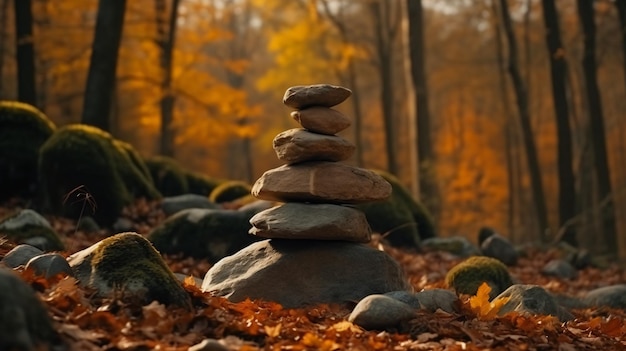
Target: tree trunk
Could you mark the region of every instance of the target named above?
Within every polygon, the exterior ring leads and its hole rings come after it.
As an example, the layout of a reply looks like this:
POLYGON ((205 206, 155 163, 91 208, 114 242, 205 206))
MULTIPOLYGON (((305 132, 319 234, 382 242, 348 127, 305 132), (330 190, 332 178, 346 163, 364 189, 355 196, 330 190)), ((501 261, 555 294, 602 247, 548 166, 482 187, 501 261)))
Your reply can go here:
POLYGON ((83 106, 82 123, 95 126, 106 131, 110 130, 109 120, 116 76, 116 69, 123 28, 126 0, 99 0, 94 37, 83 106))
POLYGON ((155 4, 157 37, 157 45, 160 51, 159 56, 159 62, 162 73, 161 90, 162 95, 160 99, 161 127, 160 152, 163 156, 175 157, 175 138, 176 132, 172 124, 175 104, 175 97, 172 91, 172 82, 173 54, 175 43, 177 24, 179 0, 172 0, 169 16, 167 14, 166 0, 155 0, 155 4))
POLYGON ((618 11, 619 18, 622 35, 622 45, 623 59, 622 61, 623 67, 624 80, 626 84, 626 1, 622 0, 615 0, 614 2, 616 7, 618 11))
MULTIPOLYGON (((574 174, 572 164, 572 142, 566 88, 566 76, 567 70, 563 46, 561 40, 559 22, 554 0, 542 0, 544 22, 546 30, 546 41, 550 66, 553 99, 556 118, 557 132, 557 143, 558 149, 557 156, 559 188, 559 226, 564 226, 568 221, 576 216, 576 203, 577 199, 574 174)), ((563 234, 559 239, 575 247, 577 243, 576 233, 572 225, 561 228, 563 234)))
POLYGON ((406 0, 408 16, 408 23, 411 76, 415 93, 414 101, 415 105, 414 110, 417 114, 416 119, 416 125, 410 127, 416 129, 417 140, 414 146, 417 150, 417 167, 415 175, 419 177, 419 196, 423 203, 433 214, 438 212, 436 207, 439 203, 434 164, 434 156, 431 138, 430 112, 428 102, 428 91, 425 67, 424 22, 422 0, 406 0))
POLYGON ((394 97, 393 88, 393 40, 395 36, 395 30, 391 27, 397 24, 390 20, 391 12, 390 0, 379 0, 371 3, 370 9, 374 19, 376 42, 376 49, 378 61, 378 70, 380 82, 380 94, 385 133, 385 138, 386 154, 388 162, 388 171, 394 175, 398 175, 398 165, 395 148, 396 136, 395 130, 393 101, 394 97))
POLYGON ((8 35, 7 24, 9 5, 9 0, 0 0, 0 99, 3 95, 4 70, 3 72, 6 47, 6 43, 8 40, 8 35))
POLYGON ((18 100, 36 106, 37 104, 35 73, 35 59, 33 33, 33 20, 31 0, 15 0, 14 4, 16 41, 16 48, 18 92, 18 100))
POLYGON ((598 187, 598 195, 600 200, 604 205, 601 212, 605 242, 611 254, 626 254, 626 248, 621 244, 618 248, 617 232, 610 174, 604 126, 604 120, 599 88, 597 81, 597 66, 595 58, 595 41, 596 29, 594 19, 593 0, 577 0, 578 13, 584 36, 584 47, 582 64, 587 97, 592 146, 598 187))
POLYGON ((533 200, 540 230, 539 237, 542 242, 546 242, 546 232, 549 228, 545 199, 541 175, 531 123, 528 109, 527 92, 521 77, 517 55, 518 55, 516 39, 514 33, 508 8, 507 0, 500 0, 500 6, 504 32, 507 38, 509 52, 508 69, 514 88, 519 115, 523 141, 525 147, 531 182, 533 200))

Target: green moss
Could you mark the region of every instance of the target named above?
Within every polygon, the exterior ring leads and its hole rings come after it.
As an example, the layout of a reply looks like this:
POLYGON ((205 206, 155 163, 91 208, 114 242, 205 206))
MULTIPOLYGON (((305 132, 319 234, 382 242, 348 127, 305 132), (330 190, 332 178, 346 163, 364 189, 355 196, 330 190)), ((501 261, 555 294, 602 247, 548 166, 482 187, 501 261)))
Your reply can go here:
POLYGON ((144 160, 154 181, 156 187, 163 196, 173 196, 185 194, 189 192, 189 188, 185 172, 178 162, 171 158, 163 156, 153 156, 144 160))
POLYGON ((475 295, 478 289, 483 282, 489 284, 492 289, 490 296, 494 298, 513 284, 511 277, 505 265, 497 259, 483 256, 473 256, 460 263, 455 266, 447 273, 445 281, 448 287, 453 288, 460 294, 464 294, 475 295))
POLYGON ((160 198, 161 195, 156 188, 148 168, 139 154, 130 144, 117 140, 113 140, 116 151, 115 156, 121 158, 117 161, 121 164, 129 165, 120 168, 121 175, 128 190, 136 197, 142 197, 150 199, 160 198))
POLYGON ((400 182, 397 178, 388 173, 380 171, 375 171, 391 184, 392 188, 392 193, 388 200, 357 205, 357 208, 364 212, 369 223, 373 231, 385 235, 385 240, 389 242, 392 246, 414 248, 418 247, 421 240, 436 236, 435 229, 432 218, 424 206, 414 199, 410 193, 400 182))
POLYGON ((212 202, 217 203, 230 202, 251 194, 251 186, 243 181, 228 181, 221 184, 214 189, 210 194, 209 198, 212 202))
POLYGON ((33 194, 37 183, 37 163, 39 148, 52 134, 56 128, 54 124, 40 111, 31 105, 14 101, 0 101, 0 201, 13 196, 29 196, 33 194))
POLYGON ((57 130, 41 147, 39 161, 40 182, 46 208, 53 213, 76 218, 82 214, 86 193, 98 205, 93 214, 90 205, 86 205, 85 212, 81 215, 90 215, 100 224, 109 225, 115 221, 120 214, 124 206, 129 205, 136 197, 156 198, 159 194, 142 174, 141 170, 132 162, 127 146, 115 141, 109 134, 97 128, 85 125, 76 124, 66 126, 57 130), (80 187, 80 191, 71 192, 80 187))
POLYGON ((101 241, 99 245, 93 253, 92 262, 93 269, 117 291, 123 291, 126 285, 136 281, 141 281, 147 289, 146 303, 155 300, 162 303, 183 306, 190 306, 190 297, 182 287, 151 243, 140 235, 135 233, 121 233, 108 238, 101 241))
POLYGON ((206 196, 208 197, 215 188, 225 180, 215 179, 200 173, 187 171, 185 175, 188 185, 188 192, 192 194, 196 194, 206 196))

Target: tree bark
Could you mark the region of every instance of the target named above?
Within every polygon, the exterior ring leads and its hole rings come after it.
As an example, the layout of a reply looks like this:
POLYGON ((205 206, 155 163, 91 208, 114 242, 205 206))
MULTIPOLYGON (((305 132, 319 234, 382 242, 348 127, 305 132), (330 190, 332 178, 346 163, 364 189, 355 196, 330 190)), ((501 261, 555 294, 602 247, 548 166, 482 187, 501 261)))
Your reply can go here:
POLYGON ((398 175, 399 169, 395 151, 396 137, 393 101, 394 97, 393 82, 393 43, 397 26, 390 18, 392 10, 391 5, 389 0, 378 0, 370 3, 370 10, 373 16, 375 30, 376 50, 378 61, 378 70, 381 87, 380 94, 385 133, 385 138, 386 154, 388 162, 388 170, 391 174, 398 175))
POLYGON ((622 52, 623 58, 622 62, 623 66, 624 81, 626 85, 626 1, 620 0, 615 0, 614 3, 617 9, 618 13, 621 31, 622 37, 622 52))
POLYGON ((126 0, 99 0, 97 17, 86 87, 82 116, 82 123, 95 126, 106 131, 110 131, 110 114, 116 76, 116 69, 123 28, 126 0))
POLYGON ((159 62, 162 74, 161 91, 162 95, 160 99, 161 126, 160 153, 165 156, 171 157, 175 157, 175 140, 176 132, 172 124, 175 104, 175 96, 172 90, 173 53, 175 45, 178 11, 180 0, 172 0, 170 11, 168 17, 166 2, 165 0, 155 0, 155 9, 157 21, 156 25, 157 33, 157 45, 160 51, 159 56, 159 62))
POLYGON ((35 58, 33 34, 33 20, 31 0, 14 0, 15 25, 16 39, 16 47, 18 94, 18 100, 33 105, 37 105, 35 70, 35 58))
POLYGON ((527 92, 520 73, 518 59, 518 53, 516 40, 512 26, 507 0, 500 0, 500 7, 504 31, 507 39, 509 55, 508 66, 508 70, 514 88, 519 115, 523 141, 525 147, 531 182, 533 200, 540 232, 539 237, 542 242, 546 242, 546 232, 549 228, 545 198, 535 143, 528 109, 527 92))
MULTIPOLYGON (((559 22, 554 0, 542 0, 544 22, 546 30, 546 41, 549 57, 553 99, 556 118, 557 134, 557 156, 559 187, 559 226, 564 226, 568 221, 576 216, 576 203, 577 199, 575 185, 575 180, 572 163, 573 159, 572 152, 572 142, 566 88, 566 78, 567 70, 564 51, 561 39, 559 22)), ((562 235, 559 239, 575 247, 578 245, 574 227, 570 225, 562 229, 562 235)))
POLYGON ((3 95, 4 70, 3 72, 6 47, 6 43, 8 38, 7 21, 8 16, 9 0, 0 0, 0 96, 1 98, 3 95))
POLYGON ((414 146, 417 150, 417 167, 415 175, 419 177, 419 197, 432 214, 439 213, 436 208, 439 203, 434 164, 434 156, 431 137, 431 129, 427 79, 425 69, 424 22, 422 0, 406 0, 408 16, 408 24, 411 77, 415 94, 414 101, 415 105, 414 110, 416 114, 416 124, 410 127, 416 129, 416 142, 414 146))
POLYGON ((597 66, 595 56, 595 40, 596 30, 594 18, 593 0, 577 0, 578 13, 584 36, 584 44, 582 64, 587 97, 592 146, 598 187, 598 195, 601 203, 606 203, 601 212, 604 236, 607 248, 611 254, 626 254, 626 246, 618 247, 617 232, 611 181, 604 125, 604 120, 599 87, 597 81, 597 66))

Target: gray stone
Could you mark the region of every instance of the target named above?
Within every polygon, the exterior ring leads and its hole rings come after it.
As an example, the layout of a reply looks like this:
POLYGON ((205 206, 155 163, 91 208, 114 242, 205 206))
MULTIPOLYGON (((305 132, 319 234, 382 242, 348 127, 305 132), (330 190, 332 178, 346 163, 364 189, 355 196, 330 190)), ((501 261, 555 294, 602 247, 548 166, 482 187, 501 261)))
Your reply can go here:
POLYGON ((205 339, 199 343, 188 348, 188 351, 229 351, 230 349, 215 339, 205 339))
POLYGON ((573 279, 577 278, 578 272, 569 262, 561 259, 553 259, 547 263, 542 269, 542 273, 546 275, 554 276, 565 279, 573 279))
POLYGON ((305 109, 294 111, 291 114, 292 118, 298 122, 302 127, 310 131, 317 133, 329 135, 333 135, 347 129, 351 124, 351 120, 341 112, 327 107, 311 107, 305 109))
POLYGON ((452 236, 450 237, 436 237, 427 239, 421 242, 421 247, 426 250, 439 251, 445 251, 460 257, 464 258, 477 255, 480 255, 480 250, 466 238, 462 236, 452 236))
POLYGON ((502 298, 510 298, 501 308, 498 313, 501 316, 514 311, 522 314, 535 315, 551 315, 557 317, 562 321, 567 321, 575 318, 571 313, 563 308, 558 304, 553 296, 540 286, 534 285, 515 284, 513 285, 496 297, 495 301, 502 298))
POLYGON ((409 291, 403 290, 398 291, 394 291, 383 294, 385 296, 387 296, 404 303, 408 305, 414 309, 418 309, 421 308, 420 302, 415 293, 409 291))
POLYGON ((401 267, 386 253, 363 244, 335 241, 269 239, 252 244, 233 255, 220 260, 207 272, 201 290, 225 297, 232 301, 237 302, 247 298, 274 301, 288 308, 325 303, 343 303, 360 300, 365 296, 399 290, 407 290, 411 288, 405 277, 401 267))
POLYGON ((434 313, 438 308, 448 313, 454 313, 458 311, 459 302, 459 298, 453 291, 446 289, 427 289, 414 294, 420 303, 420 307, 434 313))
POLYGON ((371 230, 364 214, 356 209, 344 206, 329 204, 286 203, 258 213, 249 220, 253 227, 249 232, 254 235, 265 238, 304 239, 331 240, 341 240, 357 242, 369 242, 371 238, 371 230))
POLYGON ((346 139, 336 136, 326 135, 313 133, 301 128, 295 128, 280 133, 273 139, 273 147, 279 160, 283 161, 290 164, 306 161, 334 161, 334 162, 346 160, 351 157, 355 150, 355 146, 346 139))
POLYGON ((47 279, 59 276, 73 276, 73 271, 64 257, 57 253, 48 253, 46 254, 38 255, 29 260, 25 268, 30 269, 38 276, 42 276, 47 279))
POLYGON ((80 218, 80 219, 77 223, 78 229, 84 231, 88 233, 95 232, 96 232, 102 229, 100 227, 93 217, 89 216, 87 216, 80 218))
POLYGON ((196 194, 184 194, 182 195, 167 197, 163 198, 161 205, 162 210, 166 216, 172 215, 182 210, 193 208, 216 209, 220 206, 208 200, 208 197, 196 194))
POLYGON ((53 229, 49 222, 45 218, 35 211, 30 209, 23 209, 17 214, 8 218, 0 223, 0 229, 12 230, 16 229, 20 229, 28 225, 33 226, 38 226, 53 229))
POLYGON ((369 330, 376 329, 395 329, 416 316, 416 311, 410 306, 403 302, 397 300, 391 297, 379 294, 373 294, 362 299, 356 306, 348 318, 349 321, 364 328, 369 330))
POLYGON ((314 106, 332 107, 341 103, 347 99, 353 93, 349 89, 339 86, 327 84, 314 84, 316 85, 295 86, 288 88, 285 93, 283 99, 284 104, 295 109, 303 109, 314 106))
POLYGON ((613 308, 626 309, 626 284, 617 284, 598 288, 590 291, 584 296, 583 301, 590 306, 601 307, 608 307, 613 308))
POLYGON ((261 239, 248 234, 250 227, 249 221, 253 213, 244 211, 221 209, 187 209, 179 212, 169 217, 157 226, 149 233, 148 238, 160 252, 170 254, 181 254, 188 256, 207 259, 213 263, 226 256, 232 254, 254 242, 261 239))
POLYGON ((132 231, 134 228, 134 224, 130 219, 122 217, 120 217, 113 223, 112 228, 115 232, 123 232, 132 231))
POLYGON ((391 185, 379 175, 371 171, 333 162, 316 161, 290 165, 285 165, 265 172, 255 183, 252 189, 253 196, 261 199, 285 202, 310 202, 343 203, 353 204, 383 200, 389 197, 391 193, 391 185))
POLYGON ((32 237, 26 238, 21 241, 24 244, 35 247, 41 250, 46 252, 55 250, 60 248, 51 242, 48 238, 41 236, 34 236, 32 237))
POLYGON ((0 268, 0 350, 29 350, 50 349, 61 344, 59 337, 54 330, 46 309, 37 296, 35 291, 10 269, 0 268))
POLYGON ((499 260, 505 264, 511 266, 516 264, 518 259, 518 254, 514 246, 505 238, 497 234, 494 234, 485 239, 481 244, 480 248, 484 256, 495 258, 499 260))
POLYGON ((100 241, 93 245, 68 257, 68 261, 81 285, 94 289, 97 295, 104 297, 120 296, 131 301, 140 301, 147 304, 155 300, 168 305, 176 305, 186 307, 191 307, 190 297, 175 277, 159 254, 147 239, 136 233, 120 233, 100 241))
POLYGON ((12 249, 5 255, 4 259, 0 262, 7 267, 12 268, 16 268, 23 265, 26 265, 30 259, 43 253, 42 249, 26 244, 22 244, 17 246, 12 249))
POLYGON ((247 213, 253 215, 254 215, 263 211, 271 208, 275 206, 276 202, 272 201, 262 200, 256 200, 252 202, 244 205, 239 208, 238 211, 247 213))

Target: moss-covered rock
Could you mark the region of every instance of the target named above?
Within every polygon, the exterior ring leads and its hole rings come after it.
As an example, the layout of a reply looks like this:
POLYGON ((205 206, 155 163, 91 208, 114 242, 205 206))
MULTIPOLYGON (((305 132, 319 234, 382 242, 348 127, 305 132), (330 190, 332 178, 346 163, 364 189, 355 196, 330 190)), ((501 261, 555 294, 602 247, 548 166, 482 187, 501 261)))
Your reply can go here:
POLYGON ((189 187, 185 171, 175 159, 164 156, 154 156, 145 159, 145 163, 147 166, 157 189, 160 191, 163 196, 173 196, 185 194, 189 192, 189 187))
POLYGON ((33 210, 28 209, 24 209, 6 217, 0 220, 0 237, 4 236, 11 241, 17 244, 30 243, 30 239, 41 238, 46 243, 40 249, 48 251, 60 251, 64 250, 64 245, 59 236, 54 230, 47 220, 33 210))
POLYGON ((464 294, 475 295, 482 283, 485 282, 491 287, 490 297, 494 298, 513 284, 512 279, 505 265, 497 259, 483 256, 473 256, 456 265, 447 273, 445 281, 447 286, 454 289, 459 294, 464 294))
POLYGON ((164 253, 181 253, 187 256, 199 258, 206 258, 213 263, 224 257, 232 254, 252 243, 261 239, 247 233, 251 226, 249 222, 253 212, 221 209, 186 209, 178 212, 168 218, 149 233, 148 238, 158 250, 164 253))
POLYGON ((37 172, 37 164, 39 148, 53 133, 56 127, 41 111, 31 105, 14 101, 0 101, 0 201, 13 196, 31 196, 35 191, 38 179, 37 172))
POLYGON ((418 247, 421 240, 436 236, 435 229, 432 217, 424 206, 414 199, 408 190, 400 182, 397 178, 385 172, 379 171, 375 171, 391 184, 392 188, 392 195, 385 201, 362 204, 355 206, 359 209, 364 212, 373 231, 384 235, 386 241, 393 246, 400 247, 414 248, 418 247))
POLYGON ((68 261, 80 283, 96 290, 99 296, 108 297, 115 296, 132 301, 140 301, 146 304, 155 300, 164 304, 190 307, 190 297, 170 270, 160 255, 148 240, 136 233, 127 232, 114 235, 68 257, 68 261))
POLYGON ((219 203, 230 202, 241 198, 245 196, 251 195, 251 187, 248 183, 241 181, 227 181, 217 186, 210 194, 209 198, 212 202, 219 203))
POLYGON ((108 225, 114 222, 121 212, 124 206, 129 205, 136 198, 142 197, 150 200, 161 197, 151 182, 141 161, 130 145, 116 140, 110 134, 91 126, 76 124, 59 128, 41 147, 39 161, 40 180, 46 208, 53 213, 76 218, 82 215, 91 215, 99 224, 108 225), (95 212, 91 213, 93 208, 86 198, 96 203, 95 212))
POLYGON ((208 197, 215 188, 220 184, 224 182, 224 180, 213 178, 203 174, 190 171, 185 172, 185 176, 187 180, 188 188, 188 193, 194 194, 203 195, 208 197))

